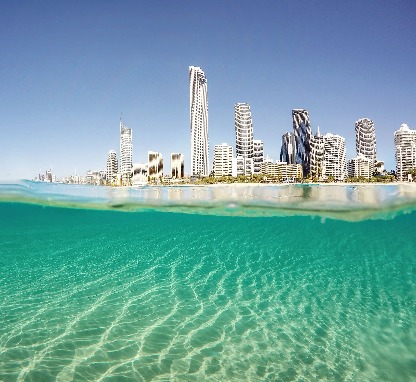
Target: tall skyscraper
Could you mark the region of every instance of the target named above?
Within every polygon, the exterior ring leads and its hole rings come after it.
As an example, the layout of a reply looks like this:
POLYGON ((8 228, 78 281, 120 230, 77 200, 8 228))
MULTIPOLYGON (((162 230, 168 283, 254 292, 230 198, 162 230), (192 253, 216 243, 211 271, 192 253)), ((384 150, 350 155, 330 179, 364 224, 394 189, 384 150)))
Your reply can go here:
POLYGON ((234 105, 235 115, 235 125, 236 147, 236 156, 240 156, 244 158, 252 158, 254 153, 253 140, 253 134, 252 117, 250 108, 249 104, 245 103, 238 103, 234 105))
POLYGON ((117 156, 116 151, 112 150, 110 150, 107 157, 106 176, 107 184, 112 185, 114 185, 117 179, 118 167, 117 156))
POLYGON ((322 176, 323 165, 325 148, 324 143, 324 136, 321 135, 319 129, 319 125, 318 128, 317 133, 311 137, 310 146, 311 151, 310 154, 310 174, 314 177, 320 179, 322 176))
POLYGON ((148 175, 150 179, 160 180, 161 177, 163 177, 163 157, 161 153, 152 151, 148 151, 148 175))
POLYGON ((171 177, 175 179, 180 179, 184 178, 184 155, 179 153, 171 153, 171 177))
POLYGON ((263 141, 259 140, 253 140, 253 150, 254 148, 253 155, 253 164, 254 172, 255 174, 259 174, 261 172, 260 167, 261 163, 263 163, 264 159, 264 146, 263 141))
POLYGON ((324 144, 324 156, 322 173, 322 177, 325 179, 332 177, 336 180, 344 180, 346 175, 346 153, 345 138, 338 135, 328 133, 323 136, 324 144))
POLYGON ((367 118, 363 118, 355 121, 356 141, 356 153, 357 155, 361 154, 370 159, 370 176, 372 176, 374 172, 376 161, 376 139, 374 123, 373 121, 367 118))
POLYGON ((412 169, 416 167, 416 130, 411 130, 407 124, 402 124, 399 129, 394 132, 395 155, 396 163, 396 174, 397 178, 401 181, 407 180, 407 172, 412 169))
POLYGON ((282 143, 280 155, 280 160, 281 162, 285 162, 288 164, 295 164, 296 162, 296 143, 294 134, 289 132, 286 132, 282 137, 282 143))
POLYGON ((133 148, 132 143, 132 129, 128 128, 124 125, 122 121, 120 121, 120 170, 122 182, 123 185, 130 185, 132 165, 132 152, 133 148))
POLYGON ((222 145, 214 145, 214 164, 213 169, 215 177, 227 176, 232 175, 233 148, 233 147, 225 143, 220 144, 222 145))
POLYGON ((191 141, 191 175, 196 175, 209 176, 209 152, 208 129, 208 109, 207 86, 207 80, 204 73, 201 68, 192 66, 189 67, 190 91, 190 119, 191 141))
POLYGON ((310 151, 311 129, 308 111, 303 109, 293 109, 292 114, 293 126, 296 143, 296 164, 302 164, 303 172, 303 176, 308 177, 310 170, 310 151))

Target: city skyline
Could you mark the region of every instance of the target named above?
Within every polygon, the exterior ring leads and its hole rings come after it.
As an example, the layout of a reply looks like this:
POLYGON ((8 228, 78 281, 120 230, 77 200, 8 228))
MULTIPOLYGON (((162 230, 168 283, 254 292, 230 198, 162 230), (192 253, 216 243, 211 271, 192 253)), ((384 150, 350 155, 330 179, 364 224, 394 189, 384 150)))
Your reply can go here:
POLYGON ((377 158, 385 161, 387 170, 395 169, 394 132, 403 124, 416 129, 416 111, 413 106, 416 93, 413 84, 416 55, 413 45, 416 34, 412 19, 416 6, 413 2, 385 3, 365 1, 355 7, 339 2, 330 3, 298 1, 283 3, 267 1, 256 7, 244 0, 240 7, 215 1, 205 5, 203 15, 198 5, 185 3, 139 4, 127 1, 122 5, 92 1, 87 4, 76 1, 72 3, 42 4, 3 2, 0 6, 0 31, 4 37, 0 43, 3 54, 0 60, 0 126, 1 132, 0 179, 28 178, 51 167, 58 177, 104 167, 108 150, 116 148, 118 137, 116 126, 121 112, 128 127, 134 130, 133 163, 145 162, 148 149, 153 148, 167 155, 172 152, 185 153, 185 172, 190 174, 189 139, 189 95, 187 67, 191 65, 202 67, 209 81, 209 107, 210 171, 215 143, 234 142, 234 118, 233 107, 236 102, 248 102, 252 109, 254 134, 264 142, 264 155, 279 160, 282 134, 292 130, 291 109, 304 108, 309 112, 312 135, 319 127, 324 131, 342 135, 346 139, 347 159, 355 157, 355 121, 365 117, 375 122, 377 136, 377 158), (308 29, 304 27, 302 13, 308 14, 308 29))

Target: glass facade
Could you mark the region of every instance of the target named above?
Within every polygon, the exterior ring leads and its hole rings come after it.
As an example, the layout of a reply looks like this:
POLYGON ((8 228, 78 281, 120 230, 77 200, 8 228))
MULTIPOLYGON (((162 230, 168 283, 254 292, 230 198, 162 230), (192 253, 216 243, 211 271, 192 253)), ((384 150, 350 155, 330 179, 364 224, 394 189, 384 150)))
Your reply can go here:
POLYGON ((307 177, 310 172, 310 151, 311 129, 308 111, 303 109, 293 109, 292 112, 293 126, 296 144, 296 164, 301 164, 302 166, 304 176, 307 177))

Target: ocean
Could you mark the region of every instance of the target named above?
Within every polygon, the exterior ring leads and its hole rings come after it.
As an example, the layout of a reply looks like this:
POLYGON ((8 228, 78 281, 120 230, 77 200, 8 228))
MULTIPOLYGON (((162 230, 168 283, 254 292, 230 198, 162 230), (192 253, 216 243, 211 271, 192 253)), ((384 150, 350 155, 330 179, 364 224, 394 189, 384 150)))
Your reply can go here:
POLYGON ((127 189, 116 191, 101 187, 50 185, 22 182, 0 185, 0 381, 341 381, 416 381, 416 191, 408 186, 339 186, 330 188, 304 185, 216 188, 203 187, 127 189))

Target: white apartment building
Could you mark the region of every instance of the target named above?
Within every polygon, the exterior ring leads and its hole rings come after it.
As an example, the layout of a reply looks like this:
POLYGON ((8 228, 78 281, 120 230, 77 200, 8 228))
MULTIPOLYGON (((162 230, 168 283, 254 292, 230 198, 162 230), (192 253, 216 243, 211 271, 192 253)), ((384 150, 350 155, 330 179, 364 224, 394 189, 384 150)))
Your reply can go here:
POLYGON ((222 144, 214 146, 214 160, 213 169, 215 177, 227 176, 232 175, 233 153, 233 147, 223 142, 222 144))
POLYGON ((120 121, 120 172, 123 185, 129 185, 131 182, 132 157, 132 152, 133 148, 132 143, 132 129, 128 128, 124 125, 122 121, 120 121))
POLYGON ((235 115, 235 125, 236 147, 236 157, 240 156, 244 158, 253 158, 254 151, 253 140, 253 134, 252 117, 249 103, 238 103, 234 105, 235 115))
POLYGON ((160 180, 163 176, 163 157, 161 153, 153 151, 148 151, 148 176, 150 180, 160 180))
POLYGON ((395 155, 396 163, 396 175, 398 180, 402 181, 407 180, 407 172, 412 169, 416 167, 416 130, 411 130, 407 124, 402 124, 399 129, 394 132, 395 155))
POLYGON ((263 163, 264 159, 264 146, 263 141, 254 139, 253 142, 253 173, 255 174, 259 174, 260 172, 260 164, 263 163))
POLYGON ((190 119, 191 141, 191 175, 196 175, 209 176, 209 152, 208 129, 208 109, 207 86, 207 80, 204 73, 201 68, 192 66, 189 67, 190 91, 190 119))
POLYGON ((266 160, 260 165, 261 169, 261 174, 264 174, 266 176, 272 176, 279 179, 283 181, 290 181, 294 182, 298 179, 302 179, 303 175, 302 166, 301 164, 289 164, 286 162, 278 162, 274 163, 270 160, 266 160))
POLYGON ((85 182, 86 184, 97 185, 105 185, 106 174, 106 170, 99 170, 97 171, 91 170, 86 171, 85 182))
POLYGON ((320 179, 322 178, 323 165, 325 149, 324 140, 324 136, 321 135, 319 129, 319 125, 318 128, 317 133, 311 137, 310 144, 310 172, 311 176, 320 179))
POLYGON ((328 133, 323 136, 324 140, 324 157, 322 169, 322 178, 327 179, 328 177, 332 177, 336 180, 344 180, 346 176, 346 153, 345 138, 334 134, 328 133))
POLYGON ((108 185, 115 185, 117 180, 118 166, 117 156, 116 151, 112 150, 110 150, 107 157, 106 174, 106 181, 108 185))
POLYGON ((376 139, 374 123, 373 121, 367 118, 363 118, 355 121, 356 141, 356 152, 357 156, 361 154, 370 159, 370 176, 372 176, 375 170, 375 165, 377 161, 376 143, 376 139))
POLYGON ((148 183, 148 164, 146 163, 134 163, 132 167, 132 176, 131 181, 133 186, 137 186, 144 185, 148 183))
POLYGON ((251 176, 253 173, 253 158, 246 158, 242 156, 236 156, 238 157, 232 159, 232 176, 236 177, 241 175, 246 176, 251 176))
POLYGON ((184 155, 180 153, 171 153, 171 175, 172 179, 180 179, 184 178, 185 174, 184 173, 184 155))
POLYGON ((369 179, 372 175, 370 168, 371 168, 371 160, 363 155, 364 154, 358 154, 357 157, 350 159, 347 163, 347 172, 349 177, 363 177, 369 179))

